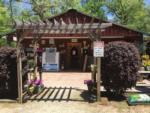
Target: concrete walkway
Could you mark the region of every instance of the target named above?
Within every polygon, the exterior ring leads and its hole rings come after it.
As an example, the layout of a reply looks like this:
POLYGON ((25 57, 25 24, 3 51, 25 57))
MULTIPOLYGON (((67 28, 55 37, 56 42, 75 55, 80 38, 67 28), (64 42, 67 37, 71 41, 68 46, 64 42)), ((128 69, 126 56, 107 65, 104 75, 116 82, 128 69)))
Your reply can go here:
POLYGON ((43 76, 42 74, 44 85, 47 87, 56 87, 54 86, 59 87, 72 87, 82 89, 87 89, 86 85, 84 84, 84 80, 90 80, 91 78, 91 73, 74 72, 51 72, 49 73, 43 73, 43 76))
POLYGON ((69 72, 51 72, 47 73, 42 73, 43 81, 45 87, 41 93, 33 95, 27 100, 36 101, 70 101, 80 101, 84 102, 85 101, 89 101, 88 94, 89 93, 85 93, 85 90, 87 90, 87 87, 85 83, 84 85, 84 80, 90 80, 91 76, 91 73, 87 73, 69 72))

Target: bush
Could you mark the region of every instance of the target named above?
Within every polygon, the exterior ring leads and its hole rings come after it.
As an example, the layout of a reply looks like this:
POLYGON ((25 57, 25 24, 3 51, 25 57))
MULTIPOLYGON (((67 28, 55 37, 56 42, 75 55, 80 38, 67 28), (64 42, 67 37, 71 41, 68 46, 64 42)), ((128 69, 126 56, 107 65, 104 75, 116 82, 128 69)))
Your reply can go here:
POLYGON ((3 47, 1 48, 0 49, 0 98, 17 98, 18 95, 17 90, 17 63, 16 61, 17 57, 16 53, 16 49, 15 49, 8 47, 3 47))
POLYGON ((140 58, 138 50, 134 45, 130 43, 124 42, 114 41, 116 42, 111 42, 105 46, 104 56, 102 59, 102 81, 105 89, 109 92, 113 92, 117 94, 124 94, 124 93, 127 88, 132 88, 130 87, 135 86, 137 80, 138 72, 140 65, 140 58))

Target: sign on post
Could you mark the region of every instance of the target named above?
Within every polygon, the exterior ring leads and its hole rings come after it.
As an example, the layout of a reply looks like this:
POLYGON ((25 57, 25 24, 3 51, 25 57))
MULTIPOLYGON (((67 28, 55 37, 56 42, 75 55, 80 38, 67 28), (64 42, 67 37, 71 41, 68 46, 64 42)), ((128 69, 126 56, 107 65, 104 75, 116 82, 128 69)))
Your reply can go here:
POLYGON ((96 57, 97 61, 97 78, 96 76, 97 80, 97 101, 100 101, 101 99, 101 91, 100 93, 101 89, 100 90, 101 86, 101 57, 104 57, 104 42, 102 41, 95 41, 94 44, 94 57, 96 57))
POLYGON ((94 44, 94 57, 104 57, 104 41, 95 41, 94 44))

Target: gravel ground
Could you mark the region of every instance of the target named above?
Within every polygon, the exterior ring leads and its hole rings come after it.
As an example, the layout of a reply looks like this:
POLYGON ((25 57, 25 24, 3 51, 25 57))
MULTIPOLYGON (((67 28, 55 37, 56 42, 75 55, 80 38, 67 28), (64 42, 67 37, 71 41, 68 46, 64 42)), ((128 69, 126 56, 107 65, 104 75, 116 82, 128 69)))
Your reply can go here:
POLYGON ((50 91, 48 91, 44 95, 45 90, 43 93, 44 97, 38 97, 34 100, 30 100, 23 104, 22 105, 17 103, 0 103, 0 113, 150 113, 150 106, 145 106, 141 105, 135 106, 128 106, 128 104, 124 101, 116 102, 118 101, 110 101, 106 104, 103 105, 99 103, 90 103, 84 98, 83 98, 82 94, 84 94, 84 90, 87 90, 86 85, 84 85, 84 80, 90 79, 90 73, 72 73, 69 72, 65 73, 44 73, 43 75, 43 79, 44 83, 47 88, 51 87, 50 91), (49 96, 50 100, 45 100, 50 94, 54 88, 55 86, 56 88, 51 96, 49 96), (69 95, 70 87, 72 88, 71 91, 70 96, 67 95, 69 95), (66 91, 63 93, 63 91, 65 87, 67 87, 66 91), (63 94, 63 95, 61 98, 62 93, 63 94))

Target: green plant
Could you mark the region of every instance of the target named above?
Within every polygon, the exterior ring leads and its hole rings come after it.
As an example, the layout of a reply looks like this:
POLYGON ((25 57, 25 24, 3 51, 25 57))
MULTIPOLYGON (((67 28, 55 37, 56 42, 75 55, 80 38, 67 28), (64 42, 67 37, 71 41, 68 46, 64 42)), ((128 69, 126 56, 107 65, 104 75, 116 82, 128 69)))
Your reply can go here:
POLYGON ((137 76, 138 76, 138 72, 140 65, 140 58, 139 53, 137 49, 134 45, 130 43, 124 42, 114 41, 116 42, 111 42, 106 45, 105 48, 104 56, 105 56, 102 60, 102 81, 105 88, 108 92, 113 92, 117 94, 124 94, 125 90, 128 88, 130 88, 136 84, 137 76))
POLYGON ((28 60, 29 68, 34 68, 34 60, 28 60))

